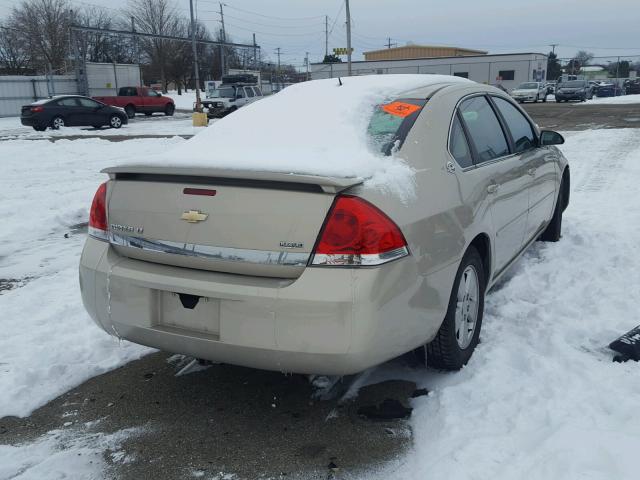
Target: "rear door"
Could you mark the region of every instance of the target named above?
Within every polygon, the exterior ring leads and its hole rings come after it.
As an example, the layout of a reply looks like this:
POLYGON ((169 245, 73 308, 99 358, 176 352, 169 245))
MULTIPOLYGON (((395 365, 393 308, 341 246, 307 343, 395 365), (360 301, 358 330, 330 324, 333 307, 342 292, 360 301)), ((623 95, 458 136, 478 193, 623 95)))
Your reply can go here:
POLYGON ((522 249, 527 219, 529 178, 519 156, 512 153, 507 136, 494 109, 486 96, 478 95, 463 100, 460 104, 458 114, 471 147, 474 163, 481 178, 479 187, 486 191, 495 233, 494 254, 496 269, 501 271, 522 249))
POLYGON ((492 100, 505 123, 513 146, 514 153, 519 155, 527 174, 530 178, 529 191, 529 199, 527 223, 525 231, 525 244, 538 234, 551 217, 554 204, 557 173, 553 149, 546 147, 540 147, 536 132, 532 124, 519 108, 507 100, 493 95, 492 100))
POLYGON ((82 124, 82 108, 79 103, 77 97, 68 97, 57 100, 56 105, 59 112, 54 115, 55 116, 59 115, 63 117, 66 126, 76 126, 82 124))

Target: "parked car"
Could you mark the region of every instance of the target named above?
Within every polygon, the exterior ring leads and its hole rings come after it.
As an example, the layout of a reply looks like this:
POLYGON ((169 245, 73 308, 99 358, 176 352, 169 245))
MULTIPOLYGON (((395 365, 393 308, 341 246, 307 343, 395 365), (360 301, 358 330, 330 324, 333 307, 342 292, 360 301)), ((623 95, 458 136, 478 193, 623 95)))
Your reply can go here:
POLYGON ((593 88, 588 81, 582 80, 570 80, 557 85, 555 96, 556 102, 565 102, 571 100, 577 100, 583 102, 593 97, 593 88))
POLYGON ((530 101, 536 103, 540 101, 546 102, 547 89, 543 82, 524 82, 514 89, 512 90, 511 95, 514 99, 520 103, 527 101, 530 101))
POLYGON ((33 127, 36 131, 43 131, 47 128, 57 129, 67 126, 92 126, 96 128, 107 126, 114 128, 119 128, 128 122, 127 116, 122 109, 116 108, 87 97, 75 95, 62 95, 21 106, 21 121, 22 125, 33 127))
POLYGON ((84 305, 95 322, 108 333, 137 343, 213 361, 288 372, 336 375, 355 373, 412 350, 425 353, 431 366, 456 370, 468 362, 479 340, 486 291, 496 284, 533 242, 560 240, 563 213, 569 202, 569 165, 556 145, 564 142, 560 133, 539 130, 530 117, 507 94, 493 87, 443 75, 379 75, 304 82, 225 118, 154 163, 126 164, 105 169, 110 179, 98 187, 90 210, 89 233, 80 262, 80 283, 84 305), (359 157, 379 162, 381 171, 401 158, 413 181, 415 188, 409 196, 398 195, 387 172, 381 183, 369 169, 358 174, 352 168, 373 168, 359 157), (341 140, 317 134, 324 130, 319 122, 346 135, 341 140))
POLYGON ((123 108, 129 118, 134 118, 136 113, 143 113, 148 116, 154 113, 159 112, 171 117, 175 111, 175 105, 172 98, 165 96, 153 89, 148 87, 121 87, 118 91, 118 96, 97 96, 92 98, 106 104, 123 108))
POLYGON ((625 95, 636 94, 640 94, 640 78, 637 78, 633 79, 626 79, 623 84, 623 90, 625 95))
POLYGON ((235 111, 240 108, 263 98, 263 93, 257 83, 257 79, 254 75, 243 74, 239 75, 228 75, 223 78, 222 83, 218 88, 207 91, 207 98, 201 102, 204 110, 209 118, 221 118, 235 111))
POLYGON ((594 88, 593 95, 599 97, 609 97, 618 96, 622 94, 622 89, 618 86, 612 83, 603 82, 599 82, 594 88))

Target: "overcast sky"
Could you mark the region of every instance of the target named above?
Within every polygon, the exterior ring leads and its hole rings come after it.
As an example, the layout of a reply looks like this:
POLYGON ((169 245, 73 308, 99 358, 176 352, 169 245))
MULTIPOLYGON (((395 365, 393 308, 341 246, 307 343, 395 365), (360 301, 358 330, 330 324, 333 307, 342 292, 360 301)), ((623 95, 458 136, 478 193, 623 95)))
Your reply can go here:
MULTIPOLYGON (((362 59, 362 52, 384 47, 388 37, 399 46, 407 43, 447 45, 487 50, 493 53, 526 52, 548 53, 551 43, 559 44, 555 51, 562 57, 571 57, 578 49, 588 50, 598 56, 633 55, 640 57, 640 0, 456 0, 435 2, 426 0, 351 0, 352 23, 352 42, 355 49, 354 59, 362 59)), ((281 47, 283 61, 301 65, 308 50, 312 62, 321 60, 324 53, 324 16, 329 15, 329 48, 346 47, 344 0, 226 0, 224 8, 226 29, 235 42, 250 41, 253 32, 266 55, 275 60, 275 47, 281 47)), ((220 25, 219 2, 211 0, 195 0, 200 21, 213 30, 220 25)), ((126 0, 68 0, 78 6, 89 3, 115 8, 126 5, 126 0)), ((0 15, 6 14, 10 6, 20 0, 0 0, 0 15)), ((173 0, 180 10, 187 16, 189 0, 173 0)))

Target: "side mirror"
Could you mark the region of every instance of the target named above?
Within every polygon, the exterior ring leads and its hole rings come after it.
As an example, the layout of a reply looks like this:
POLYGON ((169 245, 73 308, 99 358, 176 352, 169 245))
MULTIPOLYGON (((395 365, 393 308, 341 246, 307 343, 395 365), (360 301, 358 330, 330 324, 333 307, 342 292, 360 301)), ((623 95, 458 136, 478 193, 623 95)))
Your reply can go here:
POLYGON ((554 131, 548 130, 541 130, 540 141, 541 146, 558 145, 564 144, 565 141, 562 135, 554 131))

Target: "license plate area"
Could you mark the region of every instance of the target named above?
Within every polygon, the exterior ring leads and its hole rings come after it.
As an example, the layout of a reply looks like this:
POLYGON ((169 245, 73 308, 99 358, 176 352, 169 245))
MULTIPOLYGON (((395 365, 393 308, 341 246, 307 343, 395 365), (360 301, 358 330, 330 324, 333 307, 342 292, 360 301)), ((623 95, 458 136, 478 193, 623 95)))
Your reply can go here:
POLYGON ((195 298, 193 296, 181 295, 175 292, 159 291, 160 301, 160 309, 158 317, 158 324, 161 326, 203 333, 211 335, 219 335, 220 329, 220 300, 218 299, 205 297, 195 298))

